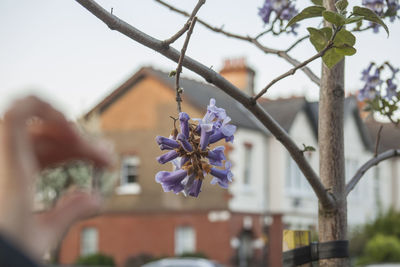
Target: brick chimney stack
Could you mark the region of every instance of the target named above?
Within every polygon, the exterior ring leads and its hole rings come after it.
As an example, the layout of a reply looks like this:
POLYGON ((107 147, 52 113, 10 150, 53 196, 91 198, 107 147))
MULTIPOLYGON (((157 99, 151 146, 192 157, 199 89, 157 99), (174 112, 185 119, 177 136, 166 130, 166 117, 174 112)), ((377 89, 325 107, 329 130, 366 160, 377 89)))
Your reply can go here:
POLYGON ((247 66, 245 58, 239 58, 235 59, 225 59, 223 67, 220 71, 220 74, 226 79, 252 97, 254 94, 254 81, 255 71, 247 66))

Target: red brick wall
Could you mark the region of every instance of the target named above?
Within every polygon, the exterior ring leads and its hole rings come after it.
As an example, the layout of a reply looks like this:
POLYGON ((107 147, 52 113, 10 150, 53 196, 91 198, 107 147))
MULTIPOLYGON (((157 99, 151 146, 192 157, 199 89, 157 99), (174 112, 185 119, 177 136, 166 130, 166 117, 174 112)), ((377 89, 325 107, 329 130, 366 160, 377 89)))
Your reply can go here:
MULTIPOLYGON (((61 264, 68 264, 72 263, 79 257, 80 247, 80 231, 85 227, 97 227, 99 235, 99 251, 105 254, 112 255, 119 266, 123 266, 123 264, 128 257, 142 253, 146 253, 156 256, 174 256, 174 235, 176 227, 184 225, 192 226, 195 230, 196 234, 196 251, 205 253, 210 258, 216 260, 221 263, 229 264, 235 252, 231 247, 230 242, 231 238, 238 235, 242 231, 243 214, 233 214, 230 220, 226 221, 212 222, 208 221, 208 212, 187 212, 185 213, 141 213, 107 214, 77 223, 70 230, 62 242, 59 258, 61 264)), ((260 215, 252 215, 253 221, 253 231, 256 237, 261 237, 260 215)))

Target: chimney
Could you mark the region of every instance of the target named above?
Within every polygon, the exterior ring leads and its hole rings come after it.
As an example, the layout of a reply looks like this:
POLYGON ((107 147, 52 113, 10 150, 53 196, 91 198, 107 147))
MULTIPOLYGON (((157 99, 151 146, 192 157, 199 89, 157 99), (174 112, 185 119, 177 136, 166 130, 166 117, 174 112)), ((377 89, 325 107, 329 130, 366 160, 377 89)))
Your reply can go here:
POLYGON ((226 79, 252 97, 254 94, 254 81, 255 71, 247 66, 245 58, 239 58, 235 59, 225 59, 223 67, 220 71, 220 74, 226 79))

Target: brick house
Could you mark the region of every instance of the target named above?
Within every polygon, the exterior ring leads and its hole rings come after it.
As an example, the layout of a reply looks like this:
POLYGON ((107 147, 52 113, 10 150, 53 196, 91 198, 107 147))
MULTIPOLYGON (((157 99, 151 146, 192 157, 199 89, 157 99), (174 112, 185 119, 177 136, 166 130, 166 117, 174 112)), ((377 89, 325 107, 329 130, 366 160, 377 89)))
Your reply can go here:
MULTIPOLYGON (((99 251, 113 256, 120 267, 129 257, 144 253, 156 256, 171 256, 189 252, 202 252, 210 258, 227 265, 246 266, 280 266, 282 246, 282 228, 297 229, 316 229, 318 203, 305 179, 280 143, 244 108, 214 86, 182 77, 181 85, 184 89, 182 109, 193 118, 201 118, 211 97, 216 99, 217 105, 223 107, 238 127, 234 143, 226 147, 233 165, 234 181, 227 191, 206 181, 197 199, 163 192, 161 186, 154 181, 155 173, 171 167, 158 164, 155 158, 162 153, 155 142, 155 135, 169 136, 174 123, 168 116, 176 116, 175 80, 166 73, 146 67, 140 70, 86 114, 81 121, 88 131, 99 134, 112 141, 119 157, 116 170, 120 175, 120 180, 103 214, 94 218, 79 222, 72 227, 62 242, 59 257, 60 263, 73 263, 79 256, 99 251)), ((377 202, 385 195, 384 208, 392 206, 399 207, 400 199, 396 197, 400 189, 400 183, 396 174, 400 165, 397 159, 379 166, 381 179, 371 179, 379 175, 374 171, 369 172, 370 178, 363 180, 348 201, 349 225, 356 225, 377 214, 377 202), (374 194, 378 189, 380 196, 374 194)), ((317 125, 318 121, 318 104, 306 101, 303 97, 274 100, 260 100, 261 105, 282 125, 300 147, 304 144, 315 146, 316 152, 306 154, 313 168, 318 171, 317 125)), ((375 121, 365 124, 359 114, 356 98, 348 98, 345 102, 345 138, 347 172, 346 177, 350 177, 357 167, 373 155, 373 138, 376 133, 375 121)), ((226 62, 221 74, 248 94, 252 94, 254 71, 245 65, 244 61, 234 60, 226 62)))
MULTIPOLYGON (((114 143, 116 152, 119 156, 118 169, 121 179, 104 213, 100 216, 77 223, 70 230, 62 242, 59 258, 61 263, 73 263, 79 255, 99 251, 113 256, 120 267, 128 257, 143 253, 159 256, 166 255, 178 255, 184 252, 200 252, 219 262, 227 264, 238 260, 238 252, 246 248, 239 248, 237 244, 240 238, 254 240, 250 245, 259 247, 251 254, 260 262, 263 252, 263 229, 261 215, 247 212, 230 212, 228 202, 231 196, 228 191, 205 182, 201 193, 197 199, 163 192, 161 186, 154 181, 155 173, 172 167, 159 165, 155 158, 162 153, 155 142, 155 136, 160 135, 168 136, 173 127, 173 121, 169 116, 177 117, 174 86, 174 78, 169 78, 168 74, 149 68, 143 68, 108 96, 82 118, 82 124, 93 133, 98 133, 114 143)), ((185 91, 182 109, 195 119, 203 116, 210 97, 216 98, 218 105, 226 108, 235 103, 213 86, 183 78, 181 84, 185 91)), ((233 118, 235 123, 240 122, 246 127, 257 127, 253 122, 249 122, 245 111, 227 108, 227 113, 233 118)), ((238 81, 248 85, 247 76, 239 72, 238 81)), ((255 74, 248 68, 248 74, 255 74)))

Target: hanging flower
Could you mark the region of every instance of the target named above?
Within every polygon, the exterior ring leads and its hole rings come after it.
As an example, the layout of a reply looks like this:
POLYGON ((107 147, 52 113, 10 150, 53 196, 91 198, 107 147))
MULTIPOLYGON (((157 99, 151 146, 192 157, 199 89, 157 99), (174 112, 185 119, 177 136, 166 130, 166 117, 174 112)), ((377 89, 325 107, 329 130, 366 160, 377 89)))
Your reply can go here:
POLYGON ((201 119, 193 119, 198 124, 190 123, 190 118, 188 114, 183 112, 179 113, 180 130, 180 134, 175 127, 173 133, 169 138, 160 136, 156 136, 156 141, 161 150, 169 150, 168 152, 158 157, 157 161, 162 164, 172 162, 174 166, 174 170, 170 172, 166 171, 162 171, 157 173, 155 178, 157 182, 161 184, 165 192, 171 191, 177 194, 182 192, 186 195, 197 197, 201 191, 202 182, 208 173, 213 176, 211 183, 214 184, 218 183, 222 188, 227 188, 232 179, 233 175, 230 170, 232 164, 226 161, 223 146, 219 146, 211 150, 210 145, 224 138, 226 142, 233 142, 233 136, 236 130, 236 126, 228 123, 232 120, 226 115, 226 111, 222 108, 218 108, 215 104, 215 99, 210 99, 205 116, 201 119))

